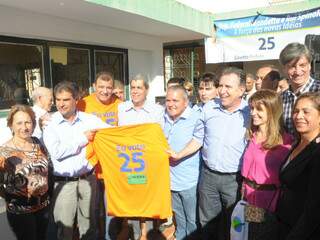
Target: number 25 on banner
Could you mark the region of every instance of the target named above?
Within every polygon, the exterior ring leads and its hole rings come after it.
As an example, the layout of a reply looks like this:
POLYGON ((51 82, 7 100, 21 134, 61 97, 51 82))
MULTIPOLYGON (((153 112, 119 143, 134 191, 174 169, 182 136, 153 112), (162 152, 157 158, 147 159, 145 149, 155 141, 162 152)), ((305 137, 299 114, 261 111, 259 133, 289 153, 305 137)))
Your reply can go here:
POLYGON ((268 37, 266 38, 258 38, 258 40, 260 44, 259 50, 270 50, 275 48, 275 46, 274 37, 268 37))
POLYGON ((134 152, 131 154, 131 159, 130 157, 128 154, 124 153, 117 154, 119 158, 123 158, 125 160, 123 164, 120 169, 121 172, 140 172, 144 171, 145 167, 145 161, 142 159, 141 158, 143 154, 142 152, 134 152), (137 164, 137 167, 133 168, 128 167, 128 166, 130 162, 130 158, 132 161, 132 162, 137 164))

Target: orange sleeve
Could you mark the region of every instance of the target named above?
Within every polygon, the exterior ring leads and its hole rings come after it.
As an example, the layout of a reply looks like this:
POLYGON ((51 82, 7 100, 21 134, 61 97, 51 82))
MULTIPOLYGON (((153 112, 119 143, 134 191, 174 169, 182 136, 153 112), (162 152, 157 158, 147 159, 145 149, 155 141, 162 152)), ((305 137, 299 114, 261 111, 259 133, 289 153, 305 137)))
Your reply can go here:
POLYGON ((81 111, 85 112, 86 104, 86 102, 82 99, 80 99, 77 104, 77 108, 80 112, 81 111))

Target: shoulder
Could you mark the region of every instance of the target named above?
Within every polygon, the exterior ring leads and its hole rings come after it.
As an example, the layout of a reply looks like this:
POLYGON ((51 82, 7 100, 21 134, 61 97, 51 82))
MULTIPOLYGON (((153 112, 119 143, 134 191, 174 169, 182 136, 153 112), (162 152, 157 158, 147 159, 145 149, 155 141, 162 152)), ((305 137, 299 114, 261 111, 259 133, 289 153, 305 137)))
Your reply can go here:
POLYGON ((113 99, 112 104, 117 105, 121 104, 122 103, 124 102, 120 100, 117 96, 113 95, 112 97, 113 99))
POLYGON ((122 110, 123 111, 128 109, 132 106, 132 102, 129 100, 124 102, 119 103, 118 107, 119 111, 122 110))
POLYGON ((294 141, 294 137, 290 134, 285 132, 285 134, 284 132, 282 136, 283 140, 283 144, 288 145, 288 144, 292 145, 294 141))
POLYGON ((93 114, 90 114, 82 111, 78 111, 78 118, 79 116, 80 120, 87 121, 96 121, 101 119, 99 118, 93 114))
POLYGON ((154 110, 160 112, 164 112, 164 107, 161 105, 156 103, 152 103, 151 106, 154 110))
POLYGON ((320 91, 320 80, 316 79, 315 78, 311 87, 310 86, 310 91, 314 92, 319 91, 320 91))
POLYGON ((213 110, 219 108, 221 103, 220 99, 216 98, 211 100, 210 101, 203 105, 202 110, 204 112, 208 111, 209 110, 213 110))
POLYGON ((2 164, 2 161, 10 157, 10 155, 11 157, 14 151, 12 148, 5 146, 0 146, 0 168, 2 164))
POLYGON ((89 95, 79 100, 77 104, 77 108, 82 111, 85 111, 87 107, 88 104, 90 103, 94 103, 94 99, 95 100, 93 96, 95 95, 92 94, 90 95, 89 95))

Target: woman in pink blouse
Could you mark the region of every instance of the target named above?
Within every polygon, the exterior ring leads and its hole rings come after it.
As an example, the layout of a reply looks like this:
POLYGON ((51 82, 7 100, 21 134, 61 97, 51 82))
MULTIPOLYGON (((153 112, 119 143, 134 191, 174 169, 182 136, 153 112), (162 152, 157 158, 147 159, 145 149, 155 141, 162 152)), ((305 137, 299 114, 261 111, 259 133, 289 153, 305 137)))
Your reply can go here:
MULTIPOLYGON (((280 167, 285 159, 291 146, 293 139, 290 135, 284 133, 282 122, 282 104, 279 96, 274 91, 268 90, 260 90, 253 94, 249 100, 249 104, 251 109, 251 118, 250 127, 248 131, 249 144, 244 154, 242 170, 243 182, 243 186, 242 190, 244 199, 251 205, 264 209, 270 212, 274 212, 275 210, 278 196, 279 176, 280 167)), ((267 218, 266 220, 260 223, 252 222, 249 223, 249 240, 276 239, 277 230, 275 222, 271 218, 267 218)))

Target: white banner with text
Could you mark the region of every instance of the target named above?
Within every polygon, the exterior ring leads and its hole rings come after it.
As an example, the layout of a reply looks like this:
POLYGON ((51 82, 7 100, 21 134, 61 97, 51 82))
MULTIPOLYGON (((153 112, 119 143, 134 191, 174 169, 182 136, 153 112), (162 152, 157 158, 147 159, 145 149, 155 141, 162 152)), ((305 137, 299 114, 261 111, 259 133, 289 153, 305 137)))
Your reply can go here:
POLYGON ((300 12, 277 15, 259 15, 242 18, 215 21, 215 37, 205 38, 206 63, 236 62, 278 59, 281 51, 289 42, 297 42, 304 43, 306 35, 311 34, 320 34, 320 8, 300 12))

